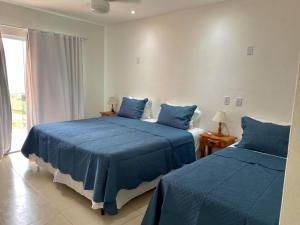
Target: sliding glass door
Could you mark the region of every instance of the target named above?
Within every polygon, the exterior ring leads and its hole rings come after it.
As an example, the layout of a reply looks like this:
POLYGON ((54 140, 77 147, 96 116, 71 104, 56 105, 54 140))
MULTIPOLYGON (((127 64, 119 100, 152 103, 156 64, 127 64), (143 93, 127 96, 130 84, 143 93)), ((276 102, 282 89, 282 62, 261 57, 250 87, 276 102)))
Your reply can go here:
POLYGON ((25 68, 26 40, 17 37, 3 36, 3 42, 6 59, 8 80, 12 110, 12 143, 11 152, 20 151, 21 148, 25 140, 27 133, 27 121, 26 106, 25 83, 25 68))

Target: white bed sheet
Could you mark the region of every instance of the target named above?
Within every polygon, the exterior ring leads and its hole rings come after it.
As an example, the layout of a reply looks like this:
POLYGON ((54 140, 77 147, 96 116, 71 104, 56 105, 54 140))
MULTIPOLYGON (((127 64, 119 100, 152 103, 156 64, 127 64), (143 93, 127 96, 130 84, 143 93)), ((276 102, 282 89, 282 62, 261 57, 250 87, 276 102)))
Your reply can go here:
MULTIPOLYGON (((199 147, 199 139, 200 135, 204 133, 205 131, 204 129, 200 128, 194 128, 186 130, 191 133, 193 135, 195 146, 195 151, 197 151, 199 147)), ((154 123, 157 122, 157 119, 143 119, 143 121, 148 122, 154 123)))
POLYGON ((198 151, 199 147, 199 139, 200 135, 204 133, 205 131, 204 129, 200 128, 195 128, 187 130, 189 132, 193 135, 195 146, 195 151, 198 151))
MULTIPOLYGON (((249 151, 253 151, 260 154, 272 156, 277 158, 286 159, 285 157, 278 156, 270 154, 257 151, 253 150, 249 150, 249 151)), ((237 142, 229 146, 229 147, 236 148, 237 148, 236 145, 241 141, 237 141, 237 142)))

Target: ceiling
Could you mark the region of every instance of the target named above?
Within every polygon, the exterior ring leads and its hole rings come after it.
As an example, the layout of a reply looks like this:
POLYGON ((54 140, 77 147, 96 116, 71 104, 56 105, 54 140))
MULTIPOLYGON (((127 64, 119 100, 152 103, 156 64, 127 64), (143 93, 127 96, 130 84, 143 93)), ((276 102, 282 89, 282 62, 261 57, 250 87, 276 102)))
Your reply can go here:
POLYGON ((219 2, 223 2, 225 0, 130 0, 133 2, 130 3, 125 0, 122 0, 122 2, 118 2, 115 0, 111 2, 111 11, 107 14, 103 14, 95 13, 90 10, 90 0, 0 0, 1 1, 26 7, 37 9, 70 17, 82 20, 101 25, 106 24, 118 23, 138 19, 150 17, 163 14, 182 9, 197 7, 203 5, 219 2), (135 10, 137 14, 131 15, 131 10, 135 10))

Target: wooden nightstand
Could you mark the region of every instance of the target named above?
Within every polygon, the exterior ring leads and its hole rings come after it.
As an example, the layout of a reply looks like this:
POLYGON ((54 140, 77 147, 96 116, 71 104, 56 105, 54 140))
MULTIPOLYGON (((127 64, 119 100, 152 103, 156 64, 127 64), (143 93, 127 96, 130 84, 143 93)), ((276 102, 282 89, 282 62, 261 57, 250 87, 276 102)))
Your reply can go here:
POLYGON ((206 152, 206 149, 208 149, 208 155, 212 154, 212 150, 215 149, 222 149, 227 147, 233 144, 237 141, 237 138, 233 136, 224 136, 220 137, 215 135, 216 134, 208 133, 206 132, 200 136, 200 158, 204 157, 206 152))
POLYGON ((116 116, 116 113, 114 112, 109 111, 107 112, 100 112, 100 115, 103 117, 112 116, 116 116))

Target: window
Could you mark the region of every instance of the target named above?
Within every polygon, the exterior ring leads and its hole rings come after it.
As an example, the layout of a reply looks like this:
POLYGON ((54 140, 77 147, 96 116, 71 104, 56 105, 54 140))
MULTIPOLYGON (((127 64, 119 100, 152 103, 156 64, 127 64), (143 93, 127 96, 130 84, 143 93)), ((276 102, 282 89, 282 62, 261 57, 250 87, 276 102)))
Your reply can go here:
POLYGON ((23 144, 25 140, 27 133, 27 121, 26 106, 25 83, 25 62, 26 42, 24 39, 7 36, 3 35, 3 42, 6 60, 8 80, 10 95, 12 110, 12 143, 11 152, 20 151, 23 144))

